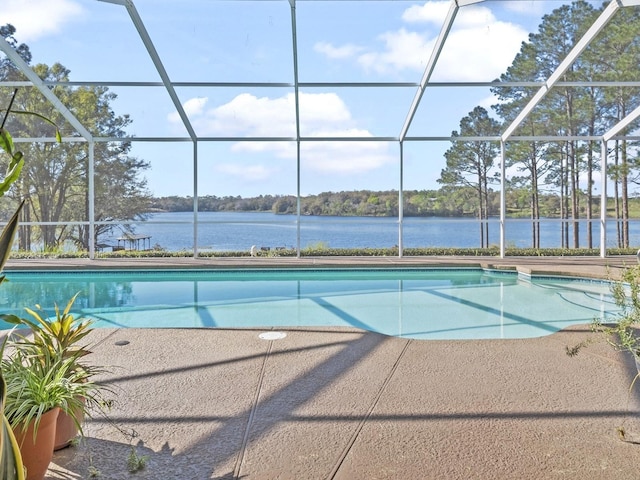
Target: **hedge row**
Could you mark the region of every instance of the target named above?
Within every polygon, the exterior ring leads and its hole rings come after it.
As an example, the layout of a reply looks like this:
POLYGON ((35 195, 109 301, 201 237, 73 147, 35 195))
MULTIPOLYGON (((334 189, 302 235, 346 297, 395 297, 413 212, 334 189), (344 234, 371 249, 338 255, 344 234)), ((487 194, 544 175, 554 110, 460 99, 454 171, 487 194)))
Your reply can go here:
MULTIPOLYGON (((326 248, 308 248, 301 250, 301 257, 359 256, 364 257, 399 256, 398 248, 372 248, 350 249, 326 248)), ((498 257, 500 252, 498 247, 480 248, 404 248, 403 256, 483 256, 498 257)), ((585 249, 549 248, 540 249, 526 248, 509 248, 504 251, 506 256, 544 257, 551 256, 599 256, 599 249, 585 249)), ((176 258, 193 256, 193 251, 172 251, 154 250, 146 251, 125 250, 114 252, 96 252, 96 258, 176 258)), ((18 259, 89 258, 88 252, 32 252, 18 251, 11 254, 11 259, 18 259)), ((251 254, 246 251, 217 251, 213 252, 199 252, 199 257, 247 257, 251 254)), ((295 257, 297 254, 295 249, 285 249, 282 250, 259 251, 257 255, 261 257, 295 257)), ((613 248, 606 251, 609 256, 623 255, 636 255, 636 249, 630 249, 613 248)))

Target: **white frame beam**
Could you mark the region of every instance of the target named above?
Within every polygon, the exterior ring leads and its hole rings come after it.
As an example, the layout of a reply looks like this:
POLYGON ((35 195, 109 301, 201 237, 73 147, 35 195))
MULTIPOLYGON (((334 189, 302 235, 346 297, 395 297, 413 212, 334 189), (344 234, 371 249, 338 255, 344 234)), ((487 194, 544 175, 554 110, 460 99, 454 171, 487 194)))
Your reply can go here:
MULTIPOLYGON (((501 143, 506 142, 525 119, 540 102, 544 97, 559 81, 564 74, 611 19, 619 9, 623 7, 640 5, 640 0, 613 0, 606 7, 599 16, 545 82, 504 132, 501 137, 501 143)), ((606 140, 603 139, 605 153, 602 163, 603 188, 601 201, 605 211, 601 213, 601 221, 600 230, 601 244, 600 248, 602 257, 606 257, 606 140)), ((501 258, 504 258, 504 238, 501 236, 501 258)), ((501 211, 501 218, 505 213, 501 211)))
POLYGON ((127 12, 157 71, 167 92, 171 99, 189 135, 193 141, 197 141, 197 136, 185 111, 180 101, 173 85, 156 49, 136 8, 131 0, 97 0, 102 2, 120 5, 124 6, 127 12))
POLYGON ((607 237, 606 232, 607 200, 607 141, 603 138, 601 145, 601 191, 600 214, 600 258, 606 258, 606 245, 607 237))
MULTIPOLYGON (((607 142, 618 135, 640 116, 640 106, 602 136, 530 137, 512 135, 515 131, 554 86, 640 86, 640 82, 564 82, 560 79, 620 8, 640 6, 640 0, 612 0, 545 82, 430 82, 432 76, 460 8, 482 2, 485 0, 450 0, 449 8, 420 82, 299 82, 296 13, 296 0, 290 0, 293 65, 294 82, 172 82, 137 10, 133 0, 95 0, 124 7, 160 77, 161 82, 48 82, 41 80, 4 39, 0 37, 0 48, 27 77, 29 81, 11 82, 0 82, 0 86, 36 87, 84 139, 70 137, 62 140, 67 142, 86 141, 89 146, 89 231, 95 232, 94 204, 93 151, 96 142, 146 141, 151 142, 175 142, 188 141, 193 143, 194 187, 194 255, 197 256, 198 142, 271 142, 295 141, 297 148, 297 252, 300 257, 301 173, 301 142, 392 141, 399 142, 400 163, 399 168, 399 244, 401 257, 403 244, 402 231, 403 209, 404 141, 500 141, 501 152, 500 255, 504 257, 505 241, 505 141, 602 141, 602 169, 601 256, 606 255, 606 164, 607 142), (180 101, 175 87, 271 87, 294 88, 296 133, 294 137, 247 138, 243 137, 198 137, 180 101), (300 127, 300 87, 418 87, 398 137, 302 137, 300 127), (169 95, 189 137, 132 137, 118 138, 94 137, 60 100, 53 93, 50 87, 59 86, 92 86, 164 87, 169 95), (541 87, 501 135, 489 137, 465 137, 407 136, 427 87, 472 87, 541 87)), ((44 138, 31 139, 21 138, 13 141, 53 141, 44 138)), ((626 139, 640 139, 636 136, 625 136, 626 139)), ((94 256, 93 245, 90 249, 90 258, 94 256)))
POLYGON ((600 255, 602 258, 606 257, 606 230, 607 194, 607 143, 621 132, 640 116, 640 105, 630 113, 602 136, 601 159, 601 189, 600 240, 600 255))
POLYGON ((21 71, 30 81, 60 113, 79 134, 87 141, 93 141, 93 136, 73 114, 59 99, 53 92, 32 69, 18 54, 9 44, 4 38, 0 37, 0 49, 21 71))
POLYGON ((423 75, 399 136, 401 143, 406 136, 417 111, 418 107, 425 92, 428 83, 432 75, 449 33, 451 29, 459 8, 458 4, 455 0, 451 0, 447 14, 444 20, 443 26, 436 41, 432 52, 424 71, 423 75))
POLYGON ((298 73, 298 57, 297 34, 296 0, 289 0, 291 20, 292 48, 293 73, 294 77, 294 94, 295 124, 296 134, 295 138, 296 146, 296 256, 300 259, 301 251, 301 141, 300 118, 299 78, 298 73))
POLYGON ((550 90, 557 83, 561 77, 576 60, 584 50, 611 19, 621 6, 621 0, 614 0, 607 6, 565 58, 544 83, 544 84, 536 93, 500 137, 502 141, 507 141, 516 129, 539 103, 550 90))

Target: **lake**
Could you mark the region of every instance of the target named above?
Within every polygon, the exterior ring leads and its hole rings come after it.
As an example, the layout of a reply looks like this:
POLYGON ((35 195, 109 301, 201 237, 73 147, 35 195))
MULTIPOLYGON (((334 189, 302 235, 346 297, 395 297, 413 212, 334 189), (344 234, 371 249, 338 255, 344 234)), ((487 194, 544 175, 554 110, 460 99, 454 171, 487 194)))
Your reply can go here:
MULTIPOLYGON (((273 249, 281 247, 295 248, 297 244, 297 217, 293 215, 278 215, 271 213, 245 212, 200 212, 198 216, 198 250, 229 251, 248 251, 252 245, 273 249)), ((385 217, 358 217, 302 216, 300 220, 300 244, 301 248, 321 243, 330 248, 381 248, 392 247, 399 244, 398 218, 385 217)), ((471 247, 480 247, 478 219, 430 217, 405 217, 402 226, 404 248, 425 247, 471 247)), ((193 249, 194 231, 192 212, 169 212, 150 215, 149 221, 136 223, 133 228, 136 234, 150 236, 150 246, 158 246, 170 251, 193 249)), ((526 219, 507 219, 506 230, 506 245, 525 248, 531 247, 531 221, 526 219)), ((560 219, 542 219, 541 224, 541 247, 552 248, 561 246, 560 219)), ((632 220, 630 227, 630 245, 640 246, 640 220, 632 220)), ((490 245, 499 245, 499 223, 497 218, 489 220, 490 245)), ((611 220, 608 224, 607 247, 616 247, 615 223, 611 220)), ((113 236, 101 238, 101 242, 117 246, 121 231, 114 231, 113 236)), ((580 236, 581 246, 586 246, 586 235, 587 221, 581 220, 580 225, 580 236)), ((593 223, 594 248, 599 247, 599 223, 596 219, 593 223)))

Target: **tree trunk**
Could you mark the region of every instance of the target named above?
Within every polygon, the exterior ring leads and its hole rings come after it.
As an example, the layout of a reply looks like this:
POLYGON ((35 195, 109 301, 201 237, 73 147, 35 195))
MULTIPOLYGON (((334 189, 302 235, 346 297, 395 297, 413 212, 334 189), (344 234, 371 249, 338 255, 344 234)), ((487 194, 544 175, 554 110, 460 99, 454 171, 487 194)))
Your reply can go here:
POLYGON ((480 235, 480 239, 481 243, 480 247, 483 248, 485 247, 484 242, 484 225, 482 213, 482 203, 480 203, 478 210, 479 224, 480 232, 479 230, 480 235))
POLYGON ((537 165, 536 144, 532 144, 532 151, 531 174, 531 207, 532 229, 532 244, 533 248, 540 248, 540 225, 539 221, 540 217, 539 202, 538 176, 537 165))
POLYGON ((614 195, 615 215, 616 221, 617 243, 618 248, 622 248, 622 236, 620 218, 621 218, 620 209, 619 175, 619 143, 616 139, 615 143, 614 156, 614 171, 616 172, 614 180, 614 195))
POLYGON ((25 224, 31 221, 31 215, 30 206, 27 204, 22 210, 20 223, 24 225, 20 225, 18 234, 19 236, 18 246, 20 250, 25 251, 31 251, 31 232, 32 226, 25 224))
POLYGON ((562 225, 562 248, 569 248, 569 175, 569 157, 565 147, 563 150, 563 158, 562 165, 563 163, 562 176, 562 218, 563 220, 562 225))
POLYGON ((485 243, 486 247, 489 247, 489 224, 488 220, 489 216, 489 207, 488 188, 488 184, 486 172, 483 177, 483 186, 484 208, 485 230, 485 243))
POLYGON ((579 173, 578 168, 575 142, 568 142, 568 158, 570 167, 571 183, 571 210, 573 237, 573 248, 579 248, 579 188, 578 177, 579 173))
POLYGON ((622 171, 621 182, 622 210, 622 244, 623 248, 629 248, 629 216, 628 193, 628 171, 627 148, 627 143, 624 139, 622 142, 621 161, 621 167, 622 171))
POLYGON ((485 248, 485 236, 484 213, 483 185, 482 178, 482 172, 478 165, 476 172, 478 180, 477 186, 478 200, 478 211, 480 226, 480 232, 481 248, 485 248))
MULTIPOLYGON (((591 222, 593 219, 593 147, 592 142, 589 142, 589 146, 587 152, 587 248, 593 248, 593 226, 591 222)), ((593 126, 589 129, 593 132, 593 126)))

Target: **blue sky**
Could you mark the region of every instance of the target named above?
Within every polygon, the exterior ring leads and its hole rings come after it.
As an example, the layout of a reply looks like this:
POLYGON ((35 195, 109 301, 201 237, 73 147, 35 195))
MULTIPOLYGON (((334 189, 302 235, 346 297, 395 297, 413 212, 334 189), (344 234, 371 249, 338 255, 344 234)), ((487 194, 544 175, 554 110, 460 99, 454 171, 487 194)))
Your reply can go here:
MULTIPOLYGON (((137 8, 172 82, 293 82, 291 15, 289 1, 134 0, 137 8)), ((296 6, 299 77, 301 82, 419 82, 449 6, 449 1, 342 1, 299 1, 296 6)), ((123 6, 92 0, 3 0, 0 24, 11 23, 17 28, 17 39, 30 45, 34 63, 61 63, 70 69, 72 81, 159 81, 159 77, 123 6)), ((492 81, 508 67, 530 32, 536 31, 543 15, 562 5, 560 1, 515 0, 485 2, 460 9, 432 81, 492 81)), ((416 87, 309 87, 300 90, 301 132, 303 136, 359 137, 398 136, 415 94, 416 87)), ((293 88, 206 87, 176 87, 176 91, 199 137, 295 136, 293 88)), ((199 147, 198 194, 227 195, 296 194, 296 144, 291 142, 201 142, 199 147)), ((301 146, 300 190, 303 195, 325 191, 398 189, 399 182, 399 145, 395 142, 308 142, 301 146)), ((119 98, 112 104, 117 114, 129 113, 134 121, 127 132, 138 137, 184 137, 188 135, 163 87, 113 87, 109 87, 119 98)), ((487 108, 495 102, 487 88, 429 88, 409 132, 409 136, 447 136, 459 128, 459 120, 479 104, 487 108)), ((150 191, 156 195, 190 195, 194 192, 192 143, 134 142, 133 154, 152 163, 146 174, 150 191)), ((445 164, 443 154, 450 142, 409 142, 405 143, 404 189, 438 188, 436 181, 445 164)))

